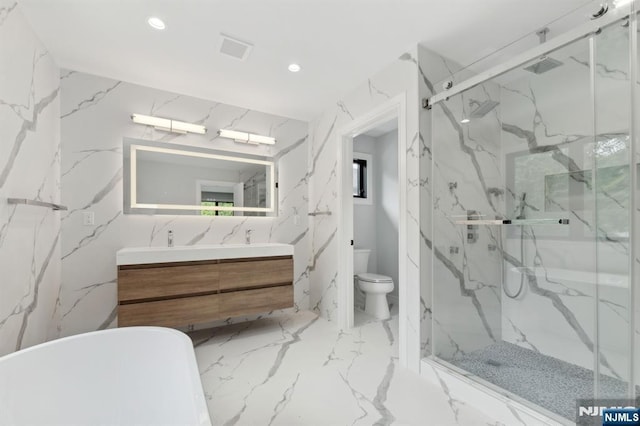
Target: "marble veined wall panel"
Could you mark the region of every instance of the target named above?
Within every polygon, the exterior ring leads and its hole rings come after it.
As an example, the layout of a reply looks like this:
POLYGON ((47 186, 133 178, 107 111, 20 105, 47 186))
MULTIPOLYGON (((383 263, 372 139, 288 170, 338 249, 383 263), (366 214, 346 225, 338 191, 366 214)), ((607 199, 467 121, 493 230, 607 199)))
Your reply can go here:
POLYGON ((6 198, 24 198, 56 203, 60 201, 59 69, 54 60, 34 34, 16 2, 9 0, 0 0, 0 246, 0 355, 46 341, 57 322, 54 312, 60 281, 60 213, 43 207, 7 204, 6 198))
POLYGON ((60 336, 111 327, 116 324, 116 275, 115 254, 118 249, 126 247, 167 245, 167 230, 173 230, 175 245, 220 244, 244 244, 246 230, 252 230, 251 238, 254 243, 272 242, 293 244, 295 248, 294 297, 296 309, 307 309, 309 305, 308 271, 309 251, 307 163, 308 123, 224 104, 208 101, 73 71, 61 71, 62 199, 71 209, 62 217, 62 285, 57 308, 61 319, 57 332, 60 336), (125 137, 165 142, 273 157, 277 161, 279 186, 278 195, 279 215, 275 217, 226 217, 123 214, 123 171, 122 144, 125 137), (206 135, 176 135, 133 123, 130 118, 132 112, 203 124, 209 129, 206 135), (274 146, 243 145, 216 136, 219 128, 233 129, 274 136, 278 141, 274 146), (83 212, 95 212, 95 225, 83 226, 83 212))

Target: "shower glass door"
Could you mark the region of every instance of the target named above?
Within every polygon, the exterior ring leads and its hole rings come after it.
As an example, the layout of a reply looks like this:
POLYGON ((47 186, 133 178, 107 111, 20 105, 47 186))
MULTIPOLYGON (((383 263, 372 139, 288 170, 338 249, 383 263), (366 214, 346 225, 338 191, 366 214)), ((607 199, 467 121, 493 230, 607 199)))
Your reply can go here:
POLYGON ((594 36, 577 41, 432 106, 434 219, 433 237, 433 357, 519 400, 535 406, 553 417, 575 420, 577 400, 598 397, 625 397, 629 394, 630 354, 629 242, 631 197, 629 133, 630 110, 629 55, 628 27, 618 22, 594 36))
POLYGON ((594 40, 594 71, 595 127, 596 138, 593 155, 595 167, 594 183, 596 204, 597 262, 598 279, 597 294, 598 351, 596 360, 598 369, 597 396, 601 398, 623 398, 630 392, 631 356, 631 331, 630 316, 631 306, 630 277, 631 187, 631 154, 630 123, 631 111, 630 56, 629 21, 624 21, 603 29, 594 40))

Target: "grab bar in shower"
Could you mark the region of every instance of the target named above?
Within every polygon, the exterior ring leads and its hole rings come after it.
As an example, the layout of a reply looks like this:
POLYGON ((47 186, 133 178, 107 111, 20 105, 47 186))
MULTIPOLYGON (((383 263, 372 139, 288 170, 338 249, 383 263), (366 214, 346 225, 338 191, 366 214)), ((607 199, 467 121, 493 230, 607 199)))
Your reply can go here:
POLYGON ((34 200, 21 198, 8 198, 7 200, 8 204, 20 204, 50 208, 57 211, 60 210, 69 210, 66 206, 61 205, 52 203, 44 202, 38 200, 34 200))
POLYGON ((455 221, 455 224, 466 225, 551 225, 555 224, 564 225, 569 225, 569 218, 561 218, 559 219, 505 219, 485 220, 481 219, 475 220, 472 219, 460 220, 455 221))

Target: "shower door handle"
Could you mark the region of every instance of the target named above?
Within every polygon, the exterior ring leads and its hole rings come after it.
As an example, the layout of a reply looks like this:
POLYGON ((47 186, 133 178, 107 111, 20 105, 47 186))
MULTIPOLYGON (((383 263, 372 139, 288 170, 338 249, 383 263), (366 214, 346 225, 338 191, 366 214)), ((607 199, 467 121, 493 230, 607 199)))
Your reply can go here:
POLYGON ((507 224, 511 221, 507 220, 489 220, 475 219, 477 220, 471 219, 466 219, 464 220, 459 220, 455 221, 455 224, 470 225, 502 225, 507 224))

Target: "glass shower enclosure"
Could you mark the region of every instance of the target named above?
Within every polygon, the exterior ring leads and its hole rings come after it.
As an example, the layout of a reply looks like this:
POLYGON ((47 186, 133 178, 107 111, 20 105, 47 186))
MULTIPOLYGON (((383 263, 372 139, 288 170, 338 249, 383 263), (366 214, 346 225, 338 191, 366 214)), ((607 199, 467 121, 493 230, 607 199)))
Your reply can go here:
POLYGON ((635 397, 638 372, 634 372, 633 343, 632 217, 634 196, 637 186, 631 134, 638 112, 632 105, 637 83, 637 24, 635 16, 618 20, 606 27, 432 105, 433 159, 433 285, 432 356, 438 361, 553 417, 575 420, 577 399, 635 397))

